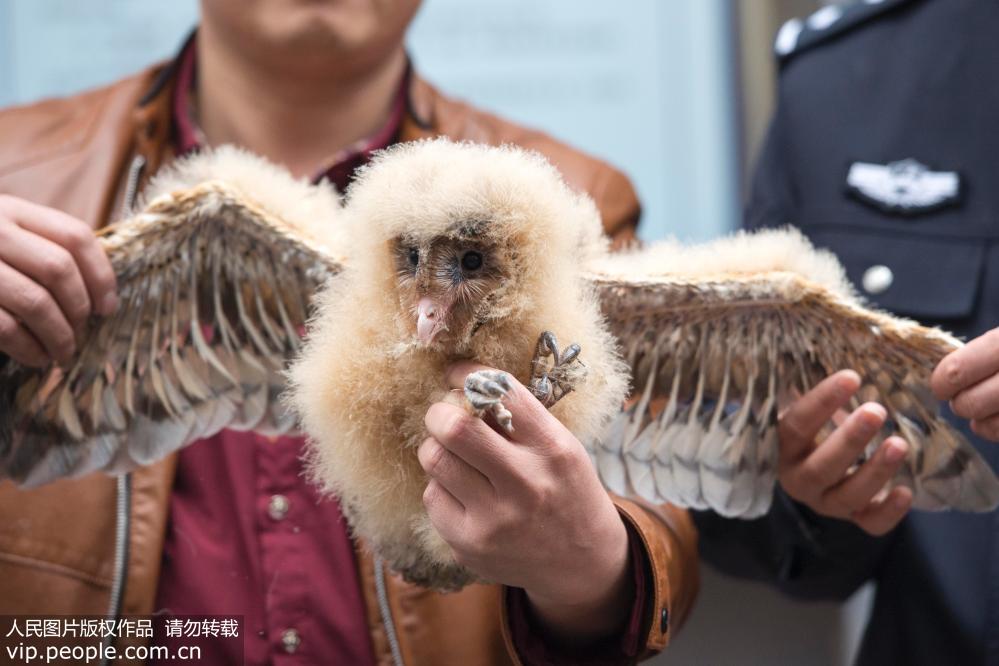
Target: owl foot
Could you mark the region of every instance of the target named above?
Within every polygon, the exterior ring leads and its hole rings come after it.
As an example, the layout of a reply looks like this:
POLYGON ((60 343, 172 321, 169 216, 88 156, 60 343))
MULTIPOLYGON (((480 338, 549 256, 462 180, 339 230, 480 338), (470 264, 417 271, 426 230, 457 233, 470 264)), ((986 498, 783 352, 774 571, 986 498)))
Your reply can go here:
POLYGON ((502 399, 512 388, 509 375, 505 372, 493 370, 483 370, 469 374, 466 378, 464 386, 464 393, 474 412, 479 416, 486 412, 491 413, 498 424, 508 432, 513 432, 512 415, 502 403, 502 399))
POLYGON ((544 331, 539 337, 535 354, 532 362, 531 379, 529 385, 530 390, 546 408, 550 408, 574 389, 577 384, 585 379, 587 369, 578 358, 581 350, 579 344, 572 344, 560 353, 556 337, 551 331, 544 331))

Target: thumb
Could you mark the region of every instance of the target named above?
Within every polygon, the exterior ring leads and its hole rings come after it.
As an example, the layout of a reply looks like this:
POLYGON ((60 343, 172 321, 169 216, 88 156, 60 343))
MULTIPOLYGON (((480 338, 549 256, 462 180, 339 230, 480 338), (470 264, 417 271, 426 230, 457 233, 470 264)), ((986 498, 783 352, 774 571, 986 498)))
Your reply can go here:
MULTIPOLYGON (((506 373, 509 379, 510 391, 502 399, 504 406, 512 413, 513 433, 501 432, 507 437, 515 442, 531 446, 545 446, 559 438, 565 437, 568 432, 565 428, 538 400, 533 394, 510 373, 506 373)), ((450 366, 446 372, 446 380, 449 387, 455 389, 464 389, 465 381, 469 375, 475 372, 496 369, 470 361, 460 361, 450 366)))

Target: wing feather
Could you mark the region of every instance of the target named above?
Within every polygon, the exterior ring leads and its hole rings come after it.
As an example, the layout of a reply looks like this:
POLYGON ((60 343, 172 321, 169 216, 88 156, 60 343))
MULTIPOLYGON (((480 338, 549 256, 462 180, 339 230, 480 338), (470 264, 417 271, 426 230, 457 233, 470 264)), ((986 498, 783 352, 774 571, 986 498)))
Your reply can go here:
POLYGON ((157 461, 180 447, 227 427, 285 432, 295 424, 277 398, 283 386, 284 363, 297 349, 308 311, 307 300, 325 280, 341 271, 341 263, 329 250, 252 201, 239 190, 221 181, 211 181, 155 199, 142 213, 102 234, 101 242, 117 274, 121 308, 111 317, 91 320, 78 354, 66 368, 31 369, 9 360, 0 371, 0 476, 28 486, 99 470, 120 472, 157 461))
POLYGON ((928 388, 931 372, 942 357, 962 344, 944 332, 864 307, 829 254, 816 251, 794 231, 739 236, 687 252, 669 244, 606 260, 588 276, 599 295, 610 328, 617 337, 641 396, 611 422, 594 456, 601 475, 612 491, 751 519, 768 511, 777 477, 777 417, 779 408, 835 371, 848 367, 859 372, 863 383, 853 405, 872 399, 884 405, 890 415, 885 427, 867 448, 870 455, 885 436, 897 432, 910 442, 910 454, 893 483, 911 486, 916 508, 985 511, 999 506, 999 480, 972 445, 940 415, 940 407, 928 388))

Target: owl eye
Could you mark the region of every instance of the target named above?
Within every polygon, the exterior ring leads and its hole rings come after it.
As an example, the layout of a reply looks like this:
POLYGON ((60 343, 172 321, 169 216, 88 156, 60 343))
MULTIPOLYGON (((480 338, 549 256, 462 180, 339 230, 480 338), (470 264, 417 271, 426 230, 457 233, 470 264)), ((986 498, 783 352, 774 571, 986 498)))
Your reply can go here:
POLYGON ((410 248, 408 251, 408 260, 410 264, 415 267, 419 264, 419 252, 417 248, 410 248))
POLYGON ((461 259, 461 264, 464 269, 470 271, 475 271, 482 267, 483 261, 482 254, 476 251, 469 251, 464 254, 461 259))

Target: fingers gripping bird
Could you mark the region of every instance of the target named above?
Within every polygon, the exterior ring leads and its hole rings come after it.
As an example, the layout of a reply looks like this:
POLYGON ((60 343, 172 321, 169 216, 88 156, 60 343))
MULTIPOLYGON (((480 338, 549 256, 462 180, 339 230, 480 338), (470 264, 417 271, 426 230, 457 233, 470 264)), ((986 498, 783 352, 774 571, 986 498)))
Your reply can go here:
POLYGON ((622 254, 609 254, 593 202, 570 189, 543 157, 522 151, 436 140, 398 146, 382 153, 359 174, 342 207, 328 188, 309 186, 248 155, 224 150, 180 165, 154 185, 144 212, 107 232, 103 240, 118 273, 123 305, 114 317, 92 322, 81 351, 70 366, 37 371, 9 362, 0 373, 0 473, 27 485, 97 470, 124 472, 228 426, 282 432, 296 423, 277 398, 282 391, 310 439, 309 467, 313 480, 340 497, 353 529, 409 579, 452 590, 472 580, 431 526, 420 501, 427 480, 415 456, 428 406, 441 399, 462 403, 503 429, 517 429, 502 401, 515 380, 523 383, 587 447, 606 487, 619 494, 751 517, 767 512, 776 480, 777 410, 833 371, 851 367, 863 377, 858 400, 879 400, 890 413, 881 438, 895 431, 910 441, 909 457, 893 483, 911 486, 917 508, 987 510, 999 504, 999 481, 977 453, 943 418, 927 387, 933 366, 960 343, 945 333, 863 307, 835 259, 790 230, 741 235, 690 248, 667 242, 622 254), (465 357, 504 371, 470 374, 462 394, 448 393, 442 379, 446 366, 465 357), (298 337, 314 306, 304 348, 298 337), (624 403, 630 380, 635 397, 624 403))

